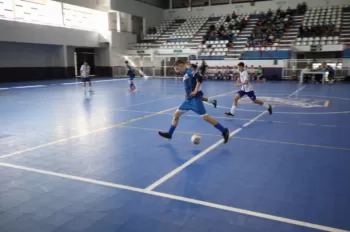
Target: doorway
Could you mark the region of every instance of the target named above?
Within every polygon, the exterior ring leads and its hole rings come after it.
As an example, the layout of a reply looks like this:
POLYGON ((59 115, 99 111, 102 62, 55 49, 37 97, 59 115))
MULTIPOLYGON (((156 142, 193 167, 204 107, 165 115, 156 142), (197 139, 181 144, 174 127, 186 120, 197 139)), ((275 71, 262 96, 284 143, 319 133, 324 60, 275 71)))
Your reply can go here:
POLYGON ((94 55, 95 57, 94 49, 92 48, 75 48, 74 58, 75 72, 75 76, 80 76, 80 68, 84 63, 85 61, 88 62, 88 63, 90 67, 90 75, 95 75, 95 60, 94 55))

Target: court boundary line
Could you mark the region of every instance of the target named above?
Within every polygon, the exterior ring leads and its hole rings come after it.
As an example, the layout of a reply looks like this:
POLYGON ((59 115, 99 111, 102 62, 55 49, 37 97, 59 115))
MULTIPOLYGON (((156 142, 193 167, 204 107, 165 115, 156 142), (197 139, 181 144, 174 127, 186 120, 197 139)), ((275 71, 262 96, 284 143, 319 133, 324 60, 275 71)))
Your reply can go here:
MULTIPOLYGON (((273 143, 288 145, 302 146, 307 147, 320 148, 324 149, 343 150, 349 150, 350 152, 350 148, 343 147, 325 146, 326 145, 308 144, 298 143, 283 141, 273 140, 254 138, 243 137, 237 136, 232 136, 231 139, 247 140, 260 142, 273 143)), ((197 133, 198 134, 205 136, 216 137, 221 137, 221 136, 217 134, 203 133, 188 131, 176 131, 176 133, 183 134, 188 134, 192 135, 197 133)), ((137 129, 147 131, 158 131, 161 129, 151 128, 140 127, 130 126, 120 126, 120 128, 124 128, 137 129)))
POLYGON ((343 150, 350 151, 350 148, 337 147, 320 145, 312 144, 304 144, 300 143, 288 142, 273 140, 260 139, 256 138, 251 138, 236 136, 232 137, 235 139, 236 139, 253 141, 269 143, 274 143, 287 145, 291 145, 307 147, 319 148, 326 149, 339 150, 343 150))
POLYGON ((124 185, 103 181, 82 177, 66 174, 56 172, 48 171, 42 169, 32 168, 29 167, 0 162, 0 166, 10 168, 31 172, 73 180, 97 185, 125 190, 164 198, 203 206, 207 207, 231 212, 260 218, 268 220, 276 221, 288 224, 330 232, 348 232, 345 230, 311 223, 299 220, 291 219, 258 212, 215 203, 199 200, 171 194, 150 190, 146 190, 141 188, 124 185))
MULTIPOLYGON (((119 127, 123 125, 124 125, 138 121, 158 115, 165 113, 169 111, 174 110, 178 108, 178 106, 174 107, 172 107, 164 110, 153 113, 139 117, 126 121, 108 126, 107 126, 94 130, 84 133, 60 139, 43 144, 18 151, 3 155, 0 155, 0 159, 6 158, 25 153, 31 151, 50 146, 56 144, 64 142, 69 140, 78 138, 93 134, 110 129, 119 127)), ((230 94, 234 91, 230 91, 230 92, 223 93, 215 96, 213 96, 210 98, 224 96, 228 94, 230 94)), ((146 102, 142 104, 145 104, 150 102, 146 102)), ((128 106, 131 107, 133 106, 128 106)))
MULTIPOLYGON (((145 189, 150 191, 156 188, 165 182, 173 177, 193 163, 206 155, 217 147, 223 143, 223 139, 221 139, 215 143, 198 154, 183 164, 174 169, 162 177, 151 184, 147 187, 145 189)), ((254 118, 249 122, 244 124, 243 127, 247 127, 253 123, 268 112, 267 110, 263 112, 254 118)), ((305 88, 307 86, 302 86, 288 96, 288 98, 296 94, 305 88)), ((242 129, 243 128, 238 128, 229 135, 230 138, 241 131, 242 129)))
MULTIPOLYGON (((335 125, 327 125, 319 124, 305 123, 299 122, 301 123, 294 123, 281 121, 275 120, 270 121, 268 120, 262 120, 257 119, 256 122, 267 122, 285 124, 298 125, 307 126, 326 127, 338 128, 341 126, 335 125)), ((140 110, 124 109, 118 109, 115 111, 125 112, 144 113, 155 113, 155 111, 144 111, 140 110)), ((249 121, 252 119, 246 118, 233 118, 221 116, 213 116, 217 119, 237 120, 244 121, 249 121)), ((182 117, 201 117, 197 115, 195 115, 183 114, 182 117)), ((170 113, 164 113, 161 115, 173 115, 170 113)))
MULTIPOLYGON (((220 145, 223 144, 224 140, 222 139, 220 139, 220 140, 208 147, 192 158, 188 160, 184 163, 171 171, 145 188, 146 191, 151 191, 159 186, 171 178, 176 175, 187 167, 189 166, 198 160, 203 157, 216 148, 220 145)), ((234 131, 230 133, 229 137, 231 137, 238 133, 243 129, 241 128, 239 128, 234 131)))

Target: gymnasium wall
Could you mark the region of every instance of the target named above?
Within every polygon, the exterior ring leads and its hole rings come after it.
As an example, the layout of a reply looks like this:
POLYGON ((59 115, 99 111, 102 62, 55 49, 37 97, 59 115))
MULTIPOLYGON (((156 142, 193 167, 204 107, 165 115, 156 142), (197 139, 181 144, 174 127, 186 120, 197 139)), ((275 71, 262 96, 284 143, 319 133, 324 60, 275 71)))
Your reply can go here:
POLYGON ((64 59, 64 46, 54 45, 35 44, 7 42, 0 42, 0 82, 29 80, 52 79, 58 79, 66 76, 66 71, 64 59))
POLYGON ((149 26, 155 26, 159 24, 164 18, 164 10, 151 5, 136 1, 132 0, 111 0, 110 5, 112 10, 114 10, 127 13, 133 15, 145 18, 146 24, 146 28, 149 26))
POLYGON ((306 2, 309 7, 314 7, 344 5, 348 5, 350 1, 346 0, 334 0, 330 1, 312 0, 295 0, 291 1, 283 0, 273 0, 269 1, 256 2, 252 7, 250 3, 230 4, 214 6, 198 7, 193 7, 191 11, 188 11, 188 8, 175 9, 165 10, 164 15, 165 19, 182 18, 186 18, 192 16, 209 16, 217 14, 228 14, 234 11, 237 13, 248 13, 256 11, 266 11, 270 9, 278 9, 276 8, 286 9, 289 7, 296 8, 297 4, 304 2, 306 2))
POLYGON ((21 22, 2 20, 0 20, 0 31, 3 33, 0 33, 0 41, 13 42, 32 43, 39 44, 62 45, 74 46, 89 47, 100 47, 100 38, 99 33, 91 31, 73 29, 71 28, 67 28, 50 26, 21 22))

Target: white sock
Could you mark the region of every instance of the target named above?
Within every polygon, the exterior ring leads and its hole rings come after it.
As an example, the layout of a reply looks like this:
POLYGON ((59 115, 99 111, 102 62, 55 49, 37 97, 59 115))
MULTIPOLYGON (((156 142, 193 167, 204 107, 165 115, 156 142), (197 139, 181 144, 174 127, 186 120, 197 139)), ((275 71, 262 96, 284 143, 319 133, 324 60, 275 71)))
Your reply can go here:
POLYGON ((234 105, 233 105, 230 111, 232 113, 230 114, 234 114, 236 106, 234 105))

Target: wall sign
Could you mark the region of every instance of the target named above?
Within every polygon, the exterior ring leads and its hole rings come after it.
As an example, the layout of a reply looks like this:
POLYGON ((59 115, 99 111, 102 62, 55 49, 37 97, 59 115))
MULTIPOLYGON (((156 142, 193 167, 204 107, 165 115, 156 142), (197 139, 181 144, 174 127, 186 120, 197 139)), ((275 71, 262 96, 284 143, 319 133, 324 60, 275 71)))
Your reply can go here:
POLYGON ((310 51, 313 52, 323 51, 322 50, 322 45, 311 45, 310 47, 310 51))

